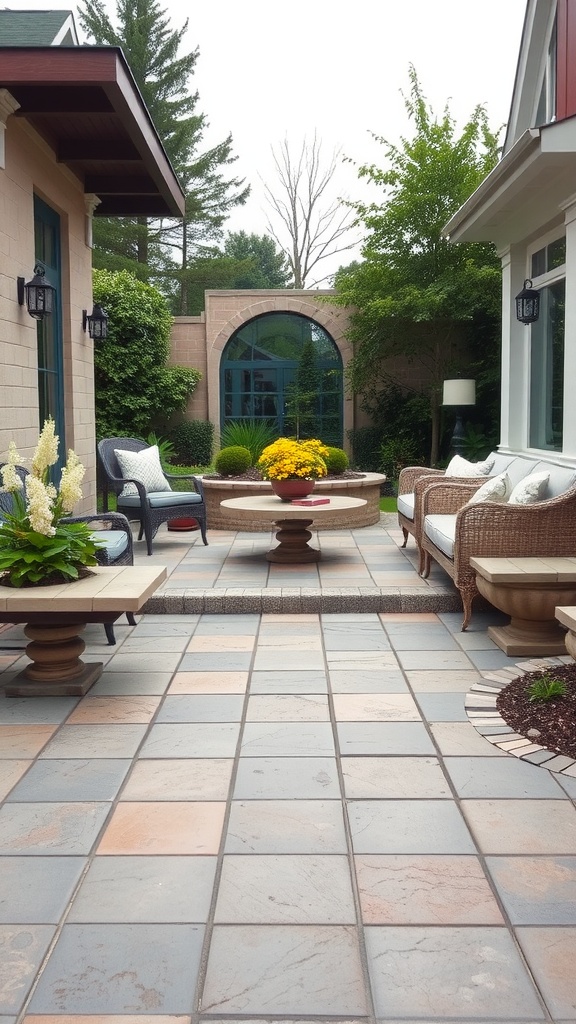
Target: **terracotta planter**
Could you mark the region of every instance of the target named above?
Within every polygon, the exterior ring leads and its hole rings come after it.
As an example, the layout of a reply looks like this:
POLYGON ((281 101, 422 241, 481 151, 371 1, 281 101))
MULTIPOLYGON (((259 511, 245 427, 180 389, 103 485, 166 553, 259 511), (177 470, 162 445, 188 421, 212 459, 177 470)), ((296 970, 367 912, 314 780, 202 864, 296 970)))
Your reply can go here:
POLYGON ((195 518, 182 517, 177 519, 170 520, 167 525, 167 529, 174 532, 183 531, 191 531, 199 529, 199 524, 195 518))
POLYGON ((308 496, 314 490, 315 481, 301 478, 296 479, 274 480, 269 480, 275 494, 284 502, 289 502, 294 499, 300 499, 308 496))

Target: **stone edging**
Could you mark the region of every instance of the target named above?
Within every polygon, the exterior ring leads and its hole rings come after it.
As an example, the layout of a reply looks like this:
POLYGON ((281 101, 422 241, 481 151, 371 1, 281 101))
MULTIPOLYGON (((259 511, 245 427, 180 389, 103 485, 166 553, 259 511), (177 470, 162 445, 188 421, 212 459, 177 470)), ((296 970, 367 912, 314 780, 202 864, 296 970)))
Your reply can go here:
POLYGON ((508 667, 484 673, 479 683, 474 684, 465 699, 465 707, 468 719, 477 731, 489 742, 500 749, 530 763, 541 766, 560 775, 576 779, 576 760, 548 749, 515 732, 497 712, 496 701, 499 692, 514 679, 525 673, 540 670, 544 671, 553 666, 572 663, 573 658, 561 656, 556 658, 536 659, 517 663, 514 667, 508 667))
POLYGON ((141 612, 151 614, 201 614, 349 612, 452 612, 461 610, 461 601, 458 594, 450 590, 430 589, 423 592, 412 588, 325 588, 222 588, 204 590, 168 588, 156 592, 147 602, 141 612))

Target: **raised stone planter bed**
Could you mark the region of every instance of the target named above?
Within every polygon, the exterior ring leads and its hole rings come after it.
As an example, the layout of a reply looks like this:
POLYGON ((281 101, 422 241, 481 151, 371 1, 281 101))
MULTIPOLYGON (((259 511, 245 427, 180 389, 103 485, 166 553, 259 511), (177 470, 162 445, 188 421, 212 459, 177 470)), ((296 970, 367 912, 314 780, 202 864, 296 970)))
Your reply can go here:
MULTIPOLYGON (((314 529, 338 529, 357 528, 376 524, 380 517, 379 503, 381 485, 387 480, 383 474, 367 473, 358 479, 333 479, 316 481, 313 494, 326 497, 335 496, 363 498, 367 504, 355 509, 343 512, 341 516, 331 518, 324 523, 319 520, 314 524, 314 529)), ((202 477, 209 529, 234 530, 260 532, 270 530, 270 523, 264 520, 240 518, 236 521, 228 516, 223 516, 220 507, 221 501, 232 498, 253 497, 272 493, 271 484, 265 481, 218 480, 202 477)))

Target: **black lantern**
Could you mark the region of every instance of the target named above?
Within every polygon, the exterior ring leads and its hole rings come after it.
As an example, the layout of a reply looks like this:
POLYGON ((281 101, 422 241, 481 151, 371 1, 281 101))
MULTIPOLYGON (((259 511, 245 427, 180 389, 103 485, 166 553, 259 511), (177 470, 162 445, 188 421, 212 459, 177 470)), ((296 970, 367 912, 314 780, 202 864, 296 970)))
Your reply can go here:
POLYGON ((535 322, 539 319, 540 301, 540 292, 532 288, 532 281, 526 278, 522 291, 515 297, 516 311, 516 315, 518 320, 525 324, 530 324, 535 322))
POLYGON ((25 298, 28 311, 31 317, 40 320, 53 312, 54 304, 55 289, 45 277, 45 267, 38 263, 34 269, 34 278, 26 284, 24 278, 20 277, 17 280, 19 305, 23 304, 25 298))
POLYGON ((104 340, 107 336, 107 332, 108 316, 99 304, 94 304, 92 313, 88 315, 87 310, 83 310, 83 329, 85 332, 88 325, 89 336, 95 340, 104 340))

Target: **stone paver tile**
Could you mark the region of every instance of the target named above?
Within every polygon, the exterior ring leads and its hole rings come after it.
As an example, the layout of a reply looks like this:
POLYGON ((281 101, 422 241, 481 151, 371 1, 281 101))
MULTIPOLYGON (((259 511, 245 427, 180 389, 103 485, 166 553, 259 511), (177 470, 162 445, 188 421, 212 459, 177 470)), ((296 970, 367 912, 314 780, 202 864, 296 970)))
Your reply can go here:
POLYGON ((88 854, 110 810, 108 803, 79 802, 75 803, 6 803, 0 810, 0 854, 43 855, 77 855, 88 854))
POLYGON ((448 671, 471 670, 472 666, 469 657, 460 650, 426 650, 396 651, 396 657, 405 671, 427 670, 448 671))
POLYGON ((431 730, 441 753, 445 756, 480 756, 505 757, 509 756, 479 734, 470 723, 436 723, 431 726, 431 730))
MULTIPOLYGON (((133 1014, 60 1014, 56 1015, 48 1014, 28 1014, 23 1019, 22 1024, 191 1024, 191 1015, 133 1014)), ((9 1024, 6 1019, 0 1017, 0 1024, 9 1024)), ((344 1024, 354 1024, 354 1022, 344 1022, 344 1024)))
POLYGON ((206 923, 210 906, 217 859, 213 856, 128 856, 110 857, 95 858, 75 898, 67 922, 106 923, 206 923))
POLYGON ((269 695, 262 694, 249 697, 246 719, 249 722, 300 722, 329 721, 328 701, 326 695, 314 694, 279 694, 269 695))
POLYGON ((576 808, 568 801, 516 800, 463 800, 461 806, 470 828, 482 852, 486 854, 541 854, 572 855, 576 849, 576 808))
POLYGON ((335 694, 333 698, 336 720, 341 721, 389 721, 417 722, 421 721, 421 717, 413 698, 408 694, 378 694, 361 692, 354 694, 335 694))
POLYGON ((377 615, 388 631, 392 630, 397 631, 397 627, 403 628, 407 624, 415 623, 417 626, 422 624, 438 624, 440 621, 436 613, 425 612, 397 613, 382 612, 377 615))
POLYGON ((338 799, 340 795, 337 767, 335 758, 321 757, 288 757, 246 758, 242 757, 239 762, 233 799, 338 799))
POLYGON ((377 1017, 389 1018, 395 1016, 428 1021, 437 1019, 459 1021, 465 1018, 499 1020, 542 1020, 544 1015, 540 1008, 535 991, 512 940, 505 929, 488 927, 369 927, 365 929, 368 961, 377 1017))
POLYGON ((122 654, 122 647, 119 652, 114 654, 113 667, 115 672, 126 672, 131 673, 174 672, 183 656, 178 652, 172 654, 166 653, 160 653, 154 654, 149 652, 144 654, 134 653, 122 654))
POLYGON ((241 752, 242 756, 262 757, 285 756, 299 757, 314 754, 318 756, 334 756, 334 744, 331 726, 328 722, 282 723, 266 723, 254 722, 247 723, 244 729, 241 752))
POLYGON ((444 651, 449 652, 458 651, 459 647, 450 633, 442 626, 433 627, 428 629, 421 629, 416 626, 407 630, 389 631, 391 645, 394 651, 399 652, 444 651))
POLYGON ((0 922, 10 924, 36 923, 41 924, 57 924, 68 906, 69 900, 85 864, 84 857, 7 856, 0 858, 0 922))
POLYGON ((291 656, 293 651, 322 651, 322 642, 320 630, 316 628, 313 633, 300 635, 287 632, 280 632, 268 635, 264 629, 259 634, 257 651, 271 654, 275 651, 291 656))
POLYGON ((57 727, 53 725, 0 725, 0 759, 25 759, 35 757, 55 733, 57 727))
POLYGON ((359 671, 385 672, 389 670, 398 670, 398 661, 392 651, 349 651, 327 651, 326 656, 330 673, 335 670, 355 673, 359 671))
POLYGON ((451 791, 437 758, 429 757, 344 757, 341 762, 347 799, 375 798, 380 799, 390 798, 405 799, 447 798, 451 797, 451 791))
MULTIPOLYGON (((232 624, 234 629, 234 635, 238 636, 242 635, 255 636, 258 630, 259 622, 259 616, 246 614, 229 615, 219 614, 202 615, 195 630, 195 636, 203 635, 222 636, 229 636, 232 624)), ((194 559, 198 552, 194 551, 194 559)))
POLYGON ((423 724, 419 722, 339 722, 338 727, 338 736, 342 755, 374 755, 397 754, 428 755, 436 752, 423 724))
POLYGON ((113 671, 114 661, 111 661, 112 668, 106 669, 102 677, 90 690, 90 696, 118 695, 122 696, 137 695, 161 695, 165 693, 171 681, 172 673, 168 672, 142 672, 130 673, 113 671))
POLYGON ((77 704, 78 698, 53 697, 47 702, 43 697, 35 698, 5 698, 2 690, 0 688, 0 725, 57 725, 64 721, 77 704))
POLYGON ((487 866, 510 920, 516 925, 576 925, 576 857, 501 857, 487 857, 487 866))
POLYGON ((237 652, 248 652, 252 651, 256 641, 255 636, 245 635, 227 635, 221 634, 216 637, 212 636, 198 635, 193 636, 186 647, 186 653, 205 652, 220 653, 232 651, 237 652))
POLYGON ((4 799, 23 776, 32 763, 30 760, 4 760, 0 759, 0 800, 4 799))
POLYGON ((327 652, 344 651, 390 651, 391 645, 384 631, 382 629, 371 632, 364 631, 356 633, 330 632, 325 632, 324 639, 325 648, 327 652))
POLYGON ((72 758, 77 759, 92 758, 110 758, 121 759, 134 756, 146 732, 146 725, 123 724, 109 725, 94 724, 90 725, 63 725, 40 754, 40 758, 72 758))
POLYGON ((373 671, 361 669, 352 673, 330 668, 330 685, 333 693, 407 693, 408 689, 405 679, 399 669, 390 669, 383 671, 373 671))
POLYGON ((576 961, 576 928, 545 927, 533 928, 522 927, 516 930, 519 942, 550 1013, 555 1020, 562 1018, 574 1019, 576 1004, 576 976, 573 965, 576 961))
POLYGON ((225 853, 274 853, 311 854, 318 853, 341 854, 347 852, 341 804, 338 800, 319 801, 315 800, 269 801, 233 801, 228 827, 225 848, 225 853))
POLYGON ((253 667, 255 671, 282 671, 282 666, 288 671, 300 670, 313 671, 324 671, 324 657, 321 650, 303 650, 299 648, 288 650, 283 649, 281 659, 278 652, 274 647, 262 648, 258 647, 255 654, 253 667))
POLYGON ((154 636, 132 635, 122 643, 121 651, 122 655, 151 653, 153 655, 162 653, 171 655, 178 652, 182 653, 186 648, 188 641, 189 633, 184 635, 154 636))
MULTIPOLYGON (((199 623, 200 616, 187 615, 186 617, 180 616, 178 621, 175 617, 168 621, 151 621, 150 616, 145 616, 137 625, 133 630, 131 634, 131 638, 152 637, 170 637, 185 636, 189 637, 199 623)), ((170 616, 158 616, 159 619, 170 619, 170 616)))
POLYGON ((54 932, 54 927, 46 924, 24 925, 6 924, 0 926, 0 1014, 19 1014, 31 985, 40 967, 54 932))
POLYGON ((369 925, 382 924, 402 925, 407 924, 452 925, 459 924, 500 925, 504 923, 502 916, 479 861, 472 856, 398 856, 358 855, 355 859, 359 893, 364 923, 369 925))
POLYGON ((267 856, 225 856, 223 866, 215 914, 215 922, 229 924, 355 924, 355 911, 348 860, 342 856, 295 855, 267 856))
POLYGON ((542 770, 535 765, 521 761, 515 757, 508 757, 504 760, 487 757, 446 757, 445 766, 460 798, 538 798, 563 799, 565 795, 552 773, 542 770))
POLYGON ((88 696, 83 699, 69 717, 67 721, 68 725, 81 724, 149 723, 154 715, 160 703, 160 696, 88 696))
POLYGON ((251 666, 252 654, 248 652, 235 652, 217 652, 213 653, 199 652, 192 654, 184 654, 178 666, 179 672, 185 672, 201 671, 224 672, 237 671, 248 672, 251 666))
POLYGON ((174 676, 168 690, 169 694, 227 694, 244 694, 248 681, 248 672, 178 672, 174 676))
POLYGON ((217 854, 219 846, 226 804, 222 802, 165 802, 131 803, 127 802, 117 805, 96 852, 101 855, 160 855, 164 854, 197 855, 217 854))
POLYGON ((456 806, 449 801, 437 800, 370 800, 366 801, 350 801, 347 805, 353 844, 355 853, 417 853, 436 854, 443 853, 470 854, 475 852, 471 838, 456 806))
POLYGON ((417 700, 423 716, 429 723, 447 721, 468 721, 464 703, 464 693, 445 692, 433 693, 418 693, 417 700))
POLYGON ((13 790, 8 798, 9 802, 72 801, 113 801, 131 765, 131 761, 127 759, 46 759, 36 761, 22 780, 13 790))
POLYGON ((233 759, 200 758, 176 759, 144 759, 137 762, 134 766, 120 797, 121 801, 222 801, 227 799, 233 765, 233 759))
POLYGON ((347 926, 303 926, 299 925, 241 926, 216 925, 214 929, 209 956, 202 1004, 204 1013, 216 1014, 220 1011, 227 1014, 270 1015, 291 1014, 326 1015, 367 1014, 367 1008, 358 943, 354 927, 347 926))
POLYGON ((143 758, 180 758, 184 757, 197 758, 228 758, 234 756, 239 734, 239 723, 178 723, 154 725, 141 748, 139 756, 143 758))
POLYGON ((65 926, 39 982, 30 1005, 31 1013, 86 1014, 123 1014, 128 1008, 132 1014, 145 1013, 153 1007, 158 1014, 184 1014, 190 1011, 199 967, 203 935, 202 926, 174 924, 71 924, 65 926))
POLYGON ((323 671, 281 671, 275 672, 269 671, 253 672, 251 676, 250 689, 251 694, 317 694, 326 693, 328 688, 326 676, 323 671))
POLYGON ((157 718, 157 723, 166 723, 235 722, 241 719, 244 697, 238 694, 179 694, 166 696, 157 718))
POLYGON ((467 693, 475 683, 478 683, 481 677, 478 672, 471 670, 448 671, 422 670, 420 671, 411 671, 406 673, 410 685, 415 693, 438 693, 442 692, 455 693, 467 693))

